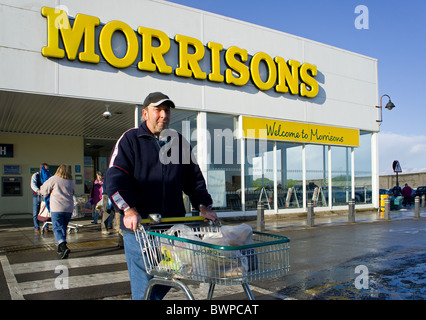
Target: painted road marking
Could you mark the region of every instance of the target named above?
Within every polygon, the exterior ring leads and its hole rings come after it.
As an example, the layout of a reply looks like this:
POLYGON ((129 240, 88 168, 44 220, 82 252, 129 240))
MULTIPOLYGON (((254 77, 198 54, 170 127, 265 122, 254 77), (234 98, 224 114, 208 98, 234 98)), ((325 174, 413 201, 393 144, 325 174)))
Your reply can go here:
POLYGON ((60 260, 39 261, 37 262, 21 263, 13 264, 13 270, 15 274, 22 274, 27 273, 48 271, 55 270, 58 265, 65 266, 70 269, 72 268, 85 267, 104 265, 111 264, 122 263, 126 262, 125 255, 123 254, 116 254, 118 255, 113 255, 93 257, 75 258, 60 260))
POLYGON ((0 261, 4 274, 6 281, 12 300, 24 300, 24 298, 16 279, 12 269, 7 258, 7 256, 0 255, 0 261))
POLYGON ((63 270, 84 267, 92 267, 104 265, 111 265, 126 262, 124 253, 123 254, 110 255, 94 257, 74 258, 63 260, 54 260, 30 262, 24 263, 10 264, 7 256, 1 255, 0 260, 9 291, 12 300, 24 300, 24 295, 44 293, 61 289, 67 289, 88 287, 92 286, 110 284, 129 281, 129 277, 127 269, 126 270, 103 273, 98 273, 75 276, 67 276, 66 281, 66 288, 60 287, 58 289, 57 281, 61 274, 56 271, 58 267, 63 270), (42 272, 45 271, 52 271, 56 273, 54 277, 46 279, 22 282, 19 284, 15 276, 16 275, 28 274, 42 272))
POLYGON ((63 289, 68 289, 88 287, 92 286, 110 284, 129 281, 129 276, 127 270, 112 272, 104 273, 98 273, 85 275, 75 276, 71 276, 67 277, 67 288, 57 288, 56 278, 31 281, 19 283, 20 289, 23 295, 36 294, 58 290, 63 289))

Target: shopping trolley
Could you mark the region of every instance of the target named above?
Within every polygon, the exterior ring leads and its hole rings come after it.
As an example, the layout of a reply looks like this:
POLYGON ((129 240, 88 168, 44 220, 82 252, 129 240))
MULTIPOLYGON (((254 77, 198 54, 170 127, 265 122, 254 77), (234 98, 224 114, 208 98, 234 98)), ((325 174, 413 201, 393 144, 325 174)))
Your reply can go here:
MULTIPOLYGON (((78 197, 74 196, 74 208, 71 219, 74 219, 79 218, 84 216, 84 212, 82 212, 82 209, 86 200, 82 196, 78 196, 78 197)), ((70 222, 67 227, 67 233, 70 234, 73 229, 76 233, 78 232, 80 227, 83 227, 83 224, 73 223, 70 222)), ((48 225, 52 225, 52 221, 45 221, 41 229, 41 234, 44 234, 45 229, 48 225)))
POLYGON ((220 235, 221 225, 203 223, 204 217, 166 218, 160 219, 157 214, 153 219, 144 219, 135 233, 140 246, 146 270, 152 277, 147 286, 144 297, 145 300, 149 299, 154 285, 162 285, 172 287, 183 291, 187 299, 195 300, 187 285, 195 282, 210 283, 207 300, 212 299, 215 285, 228 285, 241 284, 246 295, 251 300, 255 300, 248 284, 251 281, 283 276, 289 271, 289 245, 290 239, 284 236, 253 231, 253 243, 238 246, 218 245, 204 242, 203 239, 208 235, 220 235), (177 223, 184 223, 186 233, 181 230, 173 230, 177 223), (157 223, 161 220, 161 224, 157 223))

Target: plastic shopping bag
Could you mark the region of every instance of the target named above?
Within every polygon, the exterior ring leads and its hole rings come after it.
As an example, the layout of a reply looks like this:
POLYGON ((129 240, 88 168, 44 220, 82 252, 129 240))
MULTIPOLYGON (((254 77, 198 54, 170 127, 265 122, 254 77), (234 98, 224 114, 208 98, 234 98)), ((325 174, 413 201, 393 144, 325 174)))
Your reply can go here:
POLYGON ((253 236, 252 229, 249 225, 245 224, 239 224, 241 225, 229 226, 222 226, 221 230, 224 240, 230 244, 228 245, 235 246, 241 246, 246 245, 253 244, 253 236))
MULTIPOLYGON (((162 237, 161 242, 161 252, 162 258, 160 262, 159 268, 169 272, 171 271, 181 276, 191 277, 195 280, 204 281, 206 274, 205 260, 200 258, 197 254, 201 251, 201 246, 182 240, 170 240, 162 237)), ((200 239, 191 228, 183 224, 177 224, 165 232, 165 234, 189 240, 201 241, 200 239)))
MULTIPOLYGON (((249 272, 257 269, 257 257, 254 248, 238 250, 219 250, 216 259, 210 259, 207 265, 210 271, 214 270, 213 273, 218 273, 220 277, 233 278, 237 278, 245 275, 249 272)), ((219 232, 208 233, 204 235, 203 241, 212 244, 220 246, 241 246, 253 244, 253 237, 252 228, 246 224, 239 224, 241 225, 226 226, 222 226, 219 232)))
MULTIPOLYGON (((222 226, 222 232, 223 236, 230 245, 237 246, 249 245, 254 243, 253 238, 253 233, 252 229, 249 225, 245 224, 233 226, 222 226)), ((246 271, 249 272, 257 270, 258 264, 258 260, 256 250, 252 248, 241 250, 241 254, 246 257, 247 264, 246 271)))
POLYGON ((42 200, 40 204, 40 210, 37 216, 37 220, 40 221, 44 222, 51 218, 51 214, 48 209, 45 203, 45 200, 42 200))

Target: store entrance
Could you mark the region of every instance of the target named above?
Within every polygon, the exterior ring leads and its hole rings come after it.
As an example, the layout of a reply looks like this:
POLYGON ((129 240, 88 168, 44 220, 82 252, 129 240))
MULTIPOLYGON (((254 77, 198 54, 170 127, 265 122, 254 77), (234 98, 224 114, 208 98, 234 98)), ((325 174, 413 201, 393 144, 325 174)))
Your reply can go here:
POLYGON ((115 146, 116 140, 87 139, 84 139, 84 177, 85 193, 90 195, 96 176, 96 172, 100 171, 103 175, 107 170, 112 150, 115 146))

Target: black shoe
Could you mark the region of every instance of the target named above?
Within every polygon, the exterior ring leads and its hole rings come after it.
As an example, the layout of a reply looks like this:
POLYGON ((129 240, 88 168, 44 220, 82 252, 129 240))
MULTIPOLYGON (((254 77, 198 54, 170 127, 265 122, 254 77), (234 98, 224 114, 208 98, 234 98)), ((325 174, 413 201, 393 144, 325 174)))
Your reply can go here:
POLYGON ((63 242, 58 245, 58 253, 61 257, 61 259, 66 259, 68 256, 70 252, 70 249, 66 246, 66 242, 63 242))

